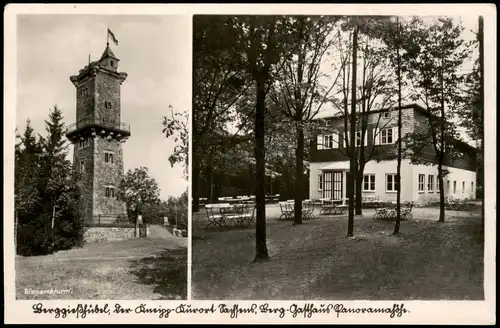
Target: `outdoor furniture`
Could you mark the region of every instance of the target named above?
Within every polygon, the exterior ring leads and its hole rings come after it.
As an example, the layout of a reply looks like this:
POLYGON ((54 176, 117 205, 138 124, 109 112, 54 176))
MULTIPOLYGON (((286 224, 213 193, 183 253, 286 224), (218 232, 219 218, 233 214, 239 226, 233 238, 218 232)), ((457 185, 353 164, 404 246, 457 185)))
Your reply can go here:
POLYGON ((293 205, 289 202, 279 202, 280 210, 281 210, 281 214, 279 218, 281 221, 281 219, 288 220, 292 220, 294 216, 294 212, 293 205))
MULTIPOLYGON (((393 219, 397 217, 397 211, 396 202, 390 202, 386 207, 376 208, 375 213, 373 219, 393 219)), ((414 205, 414 202, 405 202, 401 204, 400 208, 401 220, 409 220, 413 218, 412 213, 412 209, 414 205)))
POLYGON ((220 230, 224 228, 235 227, 247 227, 252 225, 255 223, 254 216, 254 206, 246 204, 238 204, 220 203, 218 204, 209 204, 205 206, 209 222, 205 229, 207 229, 211 226, 220 230))
POLYGON ((348 209, 347 205, 343 204, 345 200, 337 200, 325 199, 321 199, 322 203, 321 207, 320 214, 331 214, 335 215, 344 214, 346 213, 348 209))
POLYGON ((224 224, 224 217, 221 213, 220 208, 225 206, 229 206, 229 204, 227 203, 220 203, 218 204, 206 204, 205 207, 207 213, 207 217, 209 222, 205 229, 208 229, 211 225, 215 228, 222 228, 224 224))
POLYGON ((310 200, 304 200, 302 206, 302 211, 304 219, 314 219, 316 218, 314 214, 314 205, 312 201, 310 200))

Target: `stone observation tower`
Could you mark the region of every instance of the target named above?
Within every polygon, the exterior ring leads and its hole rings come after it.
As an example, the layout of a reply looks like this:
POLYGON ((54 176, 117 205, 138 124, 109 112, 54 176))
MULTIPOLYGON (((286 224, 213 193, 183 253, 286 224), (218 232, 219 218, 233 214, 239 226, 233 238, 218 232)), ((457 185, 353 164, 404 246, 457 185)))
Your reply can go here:
POLYGON ((78 75, 71 76, 70 79, 76 88, 76 123, 71 124, 66 135, 74 146, 74 166, 83 176, 82 204, 86 223, 112 223, 123 217, 126 220, 127 214, 125 203, 117 199, 117 192, 124 172, 122 144, 130 137, 130 125, 121 121, 120 87, 127 77, 127 73, 117 71, 119 60, 110 49, 109 42, 99 61, 91 62, 87 66, 80 70, 78 75))

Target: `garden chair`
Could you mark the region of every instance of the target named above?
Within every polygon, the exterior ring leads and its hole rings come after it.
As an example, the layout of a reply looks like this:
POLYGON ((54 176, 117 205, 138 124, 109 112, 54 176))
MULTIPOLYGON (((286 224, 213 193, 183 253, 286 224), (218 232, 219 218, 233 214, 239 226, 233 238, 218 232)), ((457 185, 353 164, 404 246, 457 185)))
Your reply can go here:
POLYGON ((230 205, 228 204, 206 204, 205 207, 209 224, 205 227, 206 231, 211 225, 215 228, 222 228, 224 225, 224 219, 225 219, 221 212, 221 206, 219 205, 230 205))
POLYGON ((294 215, 294 211, 293 208, 289 202, 279 202, 280 210, 281 210, 281 214, 279 218, 280 220, 282 219, 289 220, 293 219, 294 215))
POLYGON ((414 202, 407 202, 409 203, 405 203, 403 207, 401 207, 401 219, 404 220, 411 220, 413 217, 411 212, 414 205, 414 202))

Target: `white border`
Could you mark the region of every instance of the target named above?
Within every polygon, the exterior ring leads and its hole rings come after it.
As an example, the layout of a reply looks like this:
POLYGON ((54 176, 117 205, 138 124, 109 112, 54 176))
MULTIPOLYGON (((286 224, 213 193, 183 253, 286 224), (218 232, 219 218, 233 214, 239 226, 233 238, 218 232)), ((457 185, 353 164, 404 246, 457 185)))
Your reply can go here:
MULTIPOLYGON (((5 54, 4 71, 4 125, 5 129, 4 138, 4 218, 4 279, 5 323, 203 323, 322 323, 380 323, 399 324, 404 323, 495 324, 495 283, 496 179, 496 116, 496 6, 489 4, 407 4, 383 5, 349 4, 327 5, 283 4, 239 4, 235 5, 207 4, 167 5, 113 4, 87 5, 8 4, 4 12, 4 48, 5 54), (310 318, 286 316, 281 320, 275 315, 240 315, 238 319, 231 319, 225 314, 199 315, 174 315, 161 319, 156 315, 133 314, 125 315, 91 315, 84 319, 77 319, 73 316, 56 319, 49 315, 36 315, 30 310, 35 301, 15 301, 13 220, 9 220, 13 212, 13 156, 8 150, 13 149, 15 120, 16 96, 16 14, 39 14, 165 15, 222 14, 277 14, 388 15, 393 14, 406 15, 440 15, 476 16, 480 14, 484 17, 485 63, 485 108, 490 109, 485 111, 485 206, 486 213, 485 234, 485 301, 411 301, 403 302, 410 313, 399 318, 390 319, 387 315, 341 315, 338 319, 335 314, 314 316, 310 318)), ((150 307, 175 307, 180 304, 190 304, 192 308, 211 305, 210 301, 138 301, 120 301, 121 306, 134 308, 144 302, 150 307)), ((327 302, 315 301, 313 305, 342 303, 348 307, 365 306, 392 306, 394 302, 340 301, 327 302)), ((43 301, 44 306, 58 306, 66 308, 78 304, 109 304, 114 307, 115 301, 43 301)), ((266 302, 273 306, 289 306, 294 303, 303 306, 307 301, 261 301, 259 305, 266 302)), ((254 302, 221 301, 214 304, 238 304, 241 308, 254 302)), ((188 277, 191 278, 191 247, 188 249, 188 277)), ((186 85, 186 97, 192 97, 191 85, 186 85)), ((189 159, 191 165, 192 154, 190 149, 189 159)), ((189 232, 189 241, 191 246, 192 237, 189 232)), ((191 231, 191 219, 187 225, 191 231)), ((191 206, 189 206, 189 215, 191 218, 191 206)), ((189 278, 188 289, 192 285, 189 278)), ((186 40, 192 47, 192 41, 186 40)), ((192 172, 190 165, 189 178, 192 172)))

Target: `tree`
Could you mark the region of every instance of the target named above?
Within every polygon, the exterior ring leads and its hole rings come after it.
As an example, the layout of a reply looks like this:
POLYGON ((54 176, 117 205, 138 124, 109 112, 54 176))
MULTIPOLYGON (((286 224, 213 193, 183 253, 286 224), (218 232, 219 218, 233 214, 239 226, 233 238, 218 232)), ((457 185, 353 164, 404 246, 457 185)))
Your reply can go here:
MULTIPOLYGON (((235 121, 239 118, 239 111, 234 107, 252 86, 251 79, 248 78, 247 71, 243 64, 243 50, 238 47, 236 31, 234 27, 234 18, 230 16, 209 16, 199 15, 194 17, 193 24, 193 81, 192 138, 192 185, 193 212, 199 211, 199 189, 201 169, 208 156, 208 163, 214 150, 221 142, 225 142, 229 139, 220 137, 226 135, 228 122, 235 121)), ((236 142, 238 138, 233 138, 230 142, 236 142)))
POLYGON ((170 117, 164 116, 163 124, 164 128, 162 131, 168 139, 170 137, 174 138, 175 146, 173 152, 169 157, 169 161, 172 167, 177 163, 181 163, 184 167, 184 175, 186 179, 188 178, 189 140, 189 130, 188 132, 189 119, 187 111, 180 113, 174 113, 172 106, 169 105, 170 117))
POLYGON ((54 247, 57 238, 55 232, 55 221, 62 216, 63 210, 67 210, 68 204, 78 197, 77 187, 75 186, 76 180, 71 180, 72 170, 71 162, 66 159, 68 152, 68 145, 66 141, 65 134, 66 130, 64 126, 62 111, 55 105, 49 114, 49 120, 45 121, 47 137, 42 139, 43 151, 43 155, 41 159, 42 173, 40 182, 42 183, 44 204, 51 207, 47 210, 51 212, 51 226, 52 246, 54 247))
POLYGON ((149 177, 148 170, 146 167, 141 167, 134 170, 129 170, 122 180, 118 192, 118 198, 126 203, 127 211, 133 218, 136 225, 136 234, 137 236, 139 222, 138 217, 144 210, 148 206, 156 204, 159 202, 159 195, 160 191, 157 182, 151 177, 149 177))
MULTIPOLYGON (((454 124, 450 123, 453 113, 460 104, 460 98, 455 89, 462 84, 464 76, 459 74, 459 70, 467 56, 467 48, 464 41, 460 36, 463 29, 460 25, 455 25, 452 18, 440 18, 434 23, 428 27, 422 27, 413 35, 415 43, 419 45, 419 53, 408 61, 408 74, 415 87, 414 99, 421 99, 425 104, 428 112, 426 126, 427 134, 414 136, 413 149, 416 157, 423 148, 422 144, 431 144, 436 156, 438 175, 439 189, 444 192, 444 179, 446 172, 444 168, 445 154, 453 155, 453 140, 457 138, 457 133, 454 124)), ((445 222, 445 204, 444 193, 440 192, 440 207, 439 222, 445 222)))
POLYGON ((23 229, 39 211, 40 197, 38 186, 38 178, 40 167, 39 168, 40 160, 39 159, 42 153, 42 147, 40 141, 36 136, 29 120, 27 120, 25 130, 22 135, 17 134, 15 138, 19 140, 15 145, 15 179, 14 183, 15 209, 15 232, 16 250, 22 254, 25 248, 23 242, 25 229, 23 229), (21 235, 20 241, 17 237, 21 235))
MULTIPOLYGON (((304 137, 304 130, 319 111, 327 99, 327 95, 335 83, 328 90, 320 84, 320 79, 326 76, 320 69, 324 59, 325 55, 332 45, 333 41, 331 34, 335 27, 335 23, 339 18, 331 16, 310 17, 304 16, 291 17, 294 32, 291 36, 290 41, 293 46, 292 55, 286 58, 282 69, 272 88, 270 95, 274 102, 281 107, 285 116, 293 122, 297 136, 297 141, 295 149, 295 175, 296 191, 300 191, 303 185, 304 137)), ((302 196, 300 192, 295 192, 294 224, 302 224, 302 196)))
POLYGON ((18 228, 17 249, 19 254, 28 255, 45 254, 83 244, 83 222, 79 204, 79 177, 73 172, 71 164, 66 158, 67 154, 67 148, 64 137, 65 130, 62 113, 56 106, 50 111, 46 124, 47 138, 40 137, 38 141, 28 121, 25 133, 20 138, 21 142, 16 147, 16 214, 18 218, 18 228))
POLYGON ((265 194, 265 129, 266 97, 273 82, 274 75, 280 68, 279 61, 288 54, 291 45, 287 39, 292 30, 289 20, 285 17, 273 16, 235 16, 234 21, 235 36, 239 48, 243 49, 244 63, 246 69, 255 85, 255 123, 254 130, 255 134, 256 188, 256 255, 253 262, 269 259, 266 241, 265 194))

